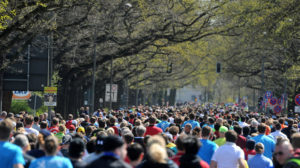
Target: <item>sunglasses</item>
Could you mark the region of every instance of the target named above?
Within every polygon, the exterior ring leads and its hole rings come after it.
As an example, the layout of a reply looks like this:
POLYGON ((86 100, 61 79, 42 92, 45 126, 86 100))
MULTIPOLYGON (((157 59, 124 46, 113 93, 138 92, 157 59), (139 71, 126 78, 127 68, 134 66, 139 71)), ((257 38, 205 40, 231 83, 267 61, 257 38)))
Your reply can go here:
POLYGON ((282 156, 283 154, 283 152, 281 151, 274 153, 275 158, 278 154, 279 155, 282 156))

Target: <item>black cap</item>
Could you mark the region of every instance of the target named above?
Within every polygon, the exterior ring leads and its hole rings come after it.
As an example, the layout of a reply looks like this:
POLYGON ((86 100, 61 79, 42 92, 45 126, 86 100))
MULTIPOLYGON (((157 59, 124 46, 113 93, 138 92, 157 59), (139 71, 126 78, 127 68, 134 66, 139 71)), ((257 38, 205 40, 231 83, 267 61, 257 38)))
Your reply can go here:
MULTIPOLYGON (((103 144, 103 151, 112 151, 122 146, 123 146, 124 142, 123 141, 120 137, 116 136, 109 136, 105 138, 104 137, 103 144)), ((100 143, 102 142, 97 142, 97 144, 100 143)))

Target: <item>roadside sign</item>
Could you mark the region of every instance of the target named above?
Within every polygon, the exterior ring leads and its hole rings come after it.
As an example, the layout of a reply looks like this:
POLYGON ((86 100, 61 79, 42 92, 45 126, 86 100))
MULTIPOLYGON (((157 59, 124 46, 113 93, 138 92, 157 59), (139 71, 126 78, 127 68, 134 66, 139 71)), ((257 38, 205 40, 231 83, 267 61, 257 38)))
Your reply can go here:
POLYGON ((271 99, 272 97, 272 92, 271 91, 267 91, 265 94, 265 98, 267 99, 271 99))
POLYGON ((106 84, 105 100, 106 102, 110 102, 110 94, 111 96, 111 101, 113 102, 117 102, 118 89, 118 85, 116 84, 112 84, 111 94, 110 91, 110 84, 106 84))
POLYGON ((56 106, 57 104, 57 87, 44 87, 44 105, 47 106, 56 106))
POLYGON ((277 104, 277 99, 274 97, 270 99, 270 104, 274 106, 275 105, 277 104))
POLYGON ((295 101, 296 105, 300 106, 300 94, 298 94, 297 96, 296 94, 295 101))
POLYGON ((31 92, 27 91, 13 91, 13 95, 12 99, 17 100, 26 100, 30 98, 31 94, 31 92))
POLYGON ((283 101, 282 100, 284 99, 278 98, 277 100, 277 104, 280 105, 281 105, 283 101))
POLYGON ((278 105, 273 108, 275 109, 273 109, 276 114, 280 113, 282 111, 282 107, 278 105))
POLYGON ((295 106, 295 111, 296 113, 300 113, 300 106, 295 106))

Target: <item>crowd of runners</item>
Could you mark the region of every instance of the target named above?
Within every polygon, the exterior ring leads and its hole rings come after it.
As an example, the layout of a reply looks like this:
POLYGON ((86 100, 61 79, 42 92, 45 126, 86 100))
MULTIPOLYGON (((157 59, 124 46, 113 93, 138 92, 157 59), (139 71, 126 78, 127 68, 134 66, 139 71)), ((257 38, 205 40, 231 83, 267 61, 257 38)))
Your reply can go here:
POLYGON ((175 168, 179 167, 186 168, 268 168, 300 168, 300 135, 299 131, 300 125, 298 114, 288 117, 283 115, 273 116, 267 116, 260 113, 249 112, 235 109, 209 108, 194 106, 166 107, 154 106, 140 106, 136 108, 116 110, 106 112, 100 109, 91 113, 87 110, 82 109, 78 115, 70 114, 64 117, 58 112, 45 113, 38 116, 33 116, 24 111, 15 114, 2 111, 0 115, 0 168, 73 168, 128 168, 132 167, 141 168, 175 168))

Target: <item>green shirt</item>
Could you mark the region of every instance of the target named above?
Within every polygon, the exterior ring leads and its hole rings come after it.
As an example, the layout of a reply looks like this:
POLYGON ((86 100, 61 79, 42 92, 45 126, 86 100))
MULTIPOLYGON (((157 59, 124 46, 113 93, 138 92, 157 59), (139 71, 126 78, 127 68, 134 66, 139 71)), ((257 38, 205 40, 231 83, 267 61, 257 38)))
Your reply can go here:
POLYGON ((213 141, 219 146, 219 147, 225 144, 226 143, 226 139, 224 136, 223 138, 219 138, 213 141))

